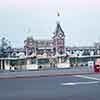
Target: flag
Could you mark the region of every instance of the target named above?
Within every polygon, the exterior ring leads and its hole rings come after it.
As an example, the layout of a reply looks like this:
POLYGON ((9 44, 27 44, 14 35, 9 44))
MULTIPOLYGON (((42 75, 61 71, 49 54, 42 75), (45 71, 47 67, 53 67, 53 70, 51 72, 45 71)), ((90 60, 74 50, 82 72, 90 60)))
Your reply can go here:
POLYGON ((57 12, 57 16, 60 16, 60 14, 61 13, 57 12))

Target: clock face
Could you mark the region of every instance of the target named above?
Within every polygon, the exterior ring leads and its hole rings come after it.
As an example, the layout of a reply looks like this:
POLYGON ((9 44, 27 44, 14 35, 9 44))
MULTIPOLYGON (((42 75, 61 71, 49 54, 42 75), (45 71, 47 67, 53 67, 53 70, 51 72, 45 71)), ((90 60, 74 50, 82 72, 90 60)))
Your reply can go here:
POLYGON ((61 32, 58 36, 59 38, 63 38, 63 34, 61 32))
POLYGON ((61 33, 59 36, 60 37, 62 37, 61 33))

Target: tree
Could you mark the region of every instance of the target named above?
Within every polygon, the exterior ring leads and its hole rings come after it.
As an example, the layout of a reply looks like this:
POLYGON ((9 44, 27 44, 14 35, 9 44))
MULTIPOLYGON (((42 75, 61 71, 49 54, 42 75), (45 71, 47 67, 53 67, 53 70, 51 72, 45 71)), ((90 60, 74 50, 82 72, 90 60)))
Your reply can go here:
POLYGON ((3 38, 2 36, 1 41, 0 53, 0 57, 8 57, 9 54, 11 50, 11 42, 4 37, 3 38))

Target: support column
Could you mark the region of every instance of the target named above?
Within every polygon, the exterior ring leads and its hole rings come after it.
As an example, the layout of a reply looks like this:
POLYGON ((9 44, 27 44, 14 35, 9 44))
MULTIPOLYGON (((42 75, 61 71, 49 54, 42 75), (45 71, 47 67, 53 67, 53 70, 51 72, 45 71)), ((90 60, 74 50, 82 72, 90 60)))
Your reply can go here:
POLYGON ((62 58, 60 56, 59 58, 59 63, 63 62, 62 61, 62 58))
POLYGON ((3 60, 1 60, 1 71, 3 68, 2 69, 3 66, 3 60))
POLYGON ((5 60, 4 62, 5 66, 5 70, 9 70, 10 68, 9 60, 5 60))

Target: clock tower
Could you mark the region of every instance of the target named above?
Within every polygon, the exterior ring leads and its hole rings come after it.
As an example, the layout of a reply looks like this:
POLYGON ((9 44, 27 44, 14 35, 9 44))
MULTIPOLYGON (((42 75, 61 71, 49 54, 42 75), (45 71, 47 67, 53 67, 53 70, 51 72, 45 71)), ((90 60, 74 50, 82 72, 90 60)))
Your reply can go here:
MULTIPOLYGON (((57 21, 56 29, 54 33, 53 40, 53 49, 55 54, 57 54, 61 55, 65 53, 65 35, 63 30, 62 29, 59 21, 57 21)), ((60 15, 58 12, 57 16, 59 17, 60 15)))

